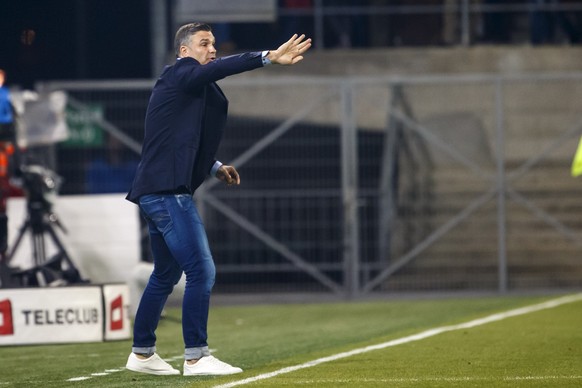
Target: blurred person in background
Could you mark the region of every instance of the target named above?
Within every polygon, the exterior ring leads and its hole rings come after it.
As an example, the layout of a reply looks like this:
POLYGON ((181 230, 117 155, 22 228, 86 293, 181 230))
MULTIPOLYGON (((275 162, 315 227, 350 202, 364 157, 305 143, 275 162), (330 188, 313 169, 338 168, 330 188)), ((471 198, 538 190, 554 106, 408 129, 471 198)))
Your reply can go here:
POLYGON ((569 43, 579 43, 581 39, 580 30, 576 24, 577 18, 572 21, 567 13, 562 11, 555 11, 544 7, 552 6, 559 7, 561 2, 557 0, 530 0, 531 10, 529 17, 530 21, 530 39, 532 44, 535 45, 556 43, 556 33, 561 30, 569 43))
MULTIPOLYGON (((458 0, 444 0, 444 9, 442 17, 442 43, 446 45, 454 45, 462 42, 462 16, 463 9, 465 2, 458 0)), ((471 0, 466 4, 469 8, 468 22, 469 26, 468 36, 469 42, 474 42, 482 34, 483 26, 481 14, 476 12, 471 12, 471 7, 481 5, 484 0, 471 0)))
MULTIPOLYGON (((299 15, 286 15, 279 17, 280 34, 279 35, 280 39, 286 39, 296 31, 311 31, 313 23, 311 19, 307 17, 299 15)), ((308 10, 312 11, 313 5, 313 0, 279 0, 279 7, 285 11, 295 11, 308 10)))
POLYGON ((6 78, 6 74, 4 70, 0 69, 0 140, 12 140, 12 135, 14 131, 14 124, 13 126, 14 116, 13 109, 10 96, 10 92, 8 88, 4 86, 6 78))
MULTIPOLYGON (((488 12, 485 12, 483 16, 483 43, 503 44, 510 43, 512 30, 514 21, 513 20, 514 16, 513 13, 501 11, 492 11, 488 12)), ((506 0, 483 0, 484 5, 493 7, 500 6, 506 3, 506 0)))
POLYGON ((8 226, 7 203, 8 198, 23 195, 22 188, 12 183, 12 179, 20 176, 20 160, 19 151, 16 139, 16 112, 13 105, 9 89, 4 86, 6 78, 6 73, 0 68, 0 287, 10 287, 19 285, 12 277, 7 261, 8 241, 8 226))
POLYGON ((4 70, 0 69, 0 261, 4 261, 7 249, 8 239, 8 219, 6 211, 7 200, 11 193, 12 189, 10 182, 9 160, 14 152, 15 140, 14 112, 11 101, 9 89, 4 86, 6 75, 4 70))
POLYGON ((175 64, 165 67, 153 88, 145 117, 145 134, 141 157, 132 186, 127 199, 137 204, 148 225, 154 262, 154 268, 143 294, 135 316, 133 346, 126 365, 128 370, 157 375, 175 375, 180 373, 157 355, 155 333, 163 307, 174 286, 185 272, 186 282, 182 310, 182 323, 185 348, 184 375, 222 375, 238 373, 243 371, 219 360, 210 354, 207 341, 207 326, 210 295, 215 279, 215 267, 208 244, 206 233, 193 198, 194 192, 210 174, 229 185, 240 185, 240 177, 235 167, 221 164, 215 157, 226 124, 228 101, 216 82, 222 78, 272 64, 291 65, 298 63, 311 45, 311 39, 295 35, 276 50, 244 53, 217 59, 216 41, 210 26, 202 23, 192 23, 180 27, 175 36, 175 53, 177 57, 175 64))

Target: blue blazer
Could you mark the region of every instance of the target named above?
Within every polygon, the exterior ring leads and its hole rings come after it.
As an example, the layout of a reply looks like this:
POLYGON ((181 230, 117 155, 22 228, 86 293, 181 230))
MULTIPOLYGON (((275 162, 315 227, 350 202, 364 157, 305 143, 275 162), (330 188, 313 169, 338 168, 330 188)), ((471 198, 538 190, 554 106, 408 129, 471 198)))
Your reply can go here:
POLYGON ((145 118, 145 133, 140 162, 130 191, 126 199, 136 203, 141 195, 153 193, 187 191, 193 194, 208 175, 215 161, 215 155, 221 140, 226 123, 228 106, 228 100, 215 82, 228 76, 262 67, 261 52, 251 52, 217 59, 205 65, 201 65, 197 60, 188 57, 177 60, 174 65, 166 66, 156 83, 151 94, 145 118))

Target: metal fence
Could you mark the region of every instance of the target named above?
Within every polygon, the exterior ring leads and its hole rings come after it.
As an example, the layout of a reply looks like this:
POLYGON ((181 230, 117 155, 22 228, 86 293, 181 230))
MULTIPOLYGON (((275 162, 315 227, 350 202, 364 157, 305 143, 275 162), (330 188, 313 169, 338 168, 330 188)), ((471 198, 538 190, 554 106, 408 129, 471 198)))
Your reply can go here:
MULTIPOLYGON (((196 193, 218 269, 217 292, 263 291, 268 292, 322 291, 348 295, 401 290, 500 290, 581 287, 582 283, 581 184, 569 175, 569 165, 582 130, 582 119, 577 102, 582 98, 582 74, 544 74, 527 76, 495 76, 491 75, 327 78, 240 78, 220 82, 231 101, 229 124, 217 158, 239 167, 243 184, 236 188, 225 187, 210 179, 196 193)), ((101 144, 57 147, 58 172, 65 178, 62 195, 127 190, 138 156, 146 105, 153 81, 138 81, 45 83, 41 90, 65 90, 76 106, 98 106, 104 115, 96 121, 105 133, 101 144)))

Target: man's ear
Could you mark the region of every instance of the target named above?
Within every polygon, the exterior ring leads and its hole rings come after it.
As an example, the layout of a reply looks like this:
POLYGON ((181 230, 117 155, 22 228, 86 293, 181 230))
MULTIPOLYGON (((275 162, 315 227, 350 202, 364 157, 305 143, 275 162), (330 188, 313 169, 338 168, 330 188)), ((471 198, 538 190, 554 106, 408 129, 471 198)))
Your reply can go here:
POLYGON ((180 55, 180 57, 185 57, 187 53, 187 47, 182 45, 181 47, 180 45, 180 51, 179 49, 180 55))

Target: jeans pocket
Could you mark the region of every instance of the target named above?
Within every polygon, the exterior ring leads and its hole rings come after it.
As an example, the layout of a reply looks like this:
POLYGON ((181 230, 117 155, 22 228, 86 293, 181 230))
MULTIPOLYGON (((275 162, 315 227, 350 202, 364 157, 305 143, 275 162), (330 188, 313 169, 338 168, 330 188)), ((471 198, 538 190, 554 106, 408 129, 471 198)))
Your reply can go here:
POLYGON ((138 201, 140 206, 141 207, 151 205, 157 203, 162 203, 164 200, 163 196, 154 194, 147 194, 141 196, 138 201))
POLYGON ((175 195, 175 199, 178 205, 183 212, 188 212, 191 207, 193 203, 192 195, 188 194, 177 194, 179 195, 175 195))
POLYGON ((149 219, 155 225, 156 229, 162 232, 168 228, 172 221, 169 210, 168 211, 166 200, 162 195, 151 194, 140 197, 139 202, 139 206, 146 219, 149 219))

